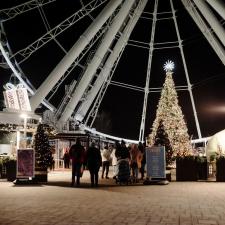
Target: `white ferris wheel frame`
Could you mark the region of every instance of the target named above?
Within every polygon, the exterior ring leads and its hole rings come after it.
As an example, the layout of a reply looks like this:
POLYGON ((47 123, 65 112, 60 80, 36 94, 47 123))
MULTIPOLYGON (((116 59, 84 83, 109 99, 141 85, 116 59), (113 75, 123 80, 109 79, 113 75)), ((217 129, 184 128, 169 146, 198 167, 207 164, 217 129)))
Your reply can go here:
MULTIPOLYGON (((56 27, 50 30, 43 36, 23 50, 21 50, 10 56, 8 52, 0 41, 0 49, 6 62, 19 81, 25 86, 32 96, 30 100, 33 111, 37 108, 40 103, 44 105, 50 110, 58 113, 60 123, 62 124, 70 118, 76 105, 80 102, 85 94, 87 100, 83 102, 73 117, 81 122, 84 129, 90 132, 117 140, 124 139, 101 133, 90 128, 82 122, 94 98, 98 96, 95 106, 95 111, 92 110, 88 117, 92 116, 94 120, 99 105, 109 84, 116 85, 144 92, 144 99, 139 137, 139 141, 144 141, 144 135, 146 112, 148 94, 152 91, 160 91, 160 88, 153 90, 149 88, 149 84, 152 58, 154 47, 153 47, 155 30, 157 21, 157 9, 159 0, 155 0, 151 38, 149 45, 149 57, 146 81, 146 86, 142 88, 111 81, 112 76, 119 58, 128 42, 130 34, 141 15, 148 0, 127 0, 122 3, 122 0, 116 0, 110 1, 97 18, 91 24, 80 38, 62 60, 50 74, 37 90, 29 86, 26 81, 12 61, 16 54, 22 56, 24 60, 49 41, 48 36, 53 35, 54 39, 60 33, 64 31, 65 24, 71 23, 70 19, 73 19, 74 23, 90 13, 99 6, 103 4, 106 0, 92 1, 85 6, 81 0, 82 8, 73 15, 56 27), (49 92, 51 90, 60 85, 65 78, 65 74, 69 73, 69 68, 73 66, 79 65, 79 58, 85 54, 84 51, 90 48, 95 40, 101 36, 106 31, 106 37, 102 42, 89 65, 84 75, 79 81, 79 85, 73 84, 76 88, 71 90, 72 100, 65 108, 61 107, 61 111, 50 104, 45 98, 49 92), (98 74, 98 79, 91 91, 87 92, 87 88, 95 75, 95 72, 107 53, 109 56, 102 69, 102 73, 98 74), (112 38, 116 36, 118 32, 121 32, 113 52, 108 53, 107 50, 112 42, 112 38), (105 22, 112 16, 116 17, 115 22, 111 22, 107 24, 108 30, 104 26, 105 22), (122 23, 128 17, 130 18, 124 27, 123 31, 120 30, 122 23), (116 10, 118 11, 117 15, 113 15, 116 10)), ((216 1, 212 0, 182 0, 183 4, 224 65, 225 65, 225 31, 209 7, 209 5, 214 8, 223 19, 225 19, 225 4, 220 0, 216 1), (214 33, 210 32, 212 27, 214 33), (204 21, 208 21, 208 26, 204 21)), ((184 54, 182 43, 176 18, 176 12, 173 5, 173 0, 170 1, 172 16, 175 26, 178 40, 177 42, 182 58, 187 84, 187 86, 175 87, 179 90, 188 90, 192 105, 199 140, 202 138, 192 91, 192 86, 190 82, 184 54)), ((8 16, 6 20, 13 18, 21 13, 39 6, 34 4, 34 0, 24 4, 26 7, 22 8, 21 5, 0 12, 8 16)), ((42 5, 52 2, 56 0, 42 0, 42 5)), ((128 44, 139 45, 144 45, 136 41, 132 41, 128 44)), ((129 142, 134 140, 126 139, 129 142)))

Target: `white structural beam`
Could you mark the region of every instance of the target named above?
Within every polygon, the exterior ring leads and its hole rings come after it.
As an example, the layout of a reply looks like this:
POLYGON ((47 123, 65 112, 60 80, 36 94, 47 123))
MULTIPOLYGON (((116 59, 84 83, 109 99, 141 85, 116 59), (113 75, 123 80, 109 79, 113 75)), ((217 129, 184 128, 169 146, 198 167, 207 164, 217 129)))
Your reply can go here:
POLYGON ((121 4, 122 0, 111 0, 95 20, 88 28, 75 44, 73 46, 60 62, 53 70, 46 79, 37 90, 35 94, 30 100, 32 110, 35 110, 41 102, 47 95, 49 92, 55 85, 58 81, 60 79, 70 66, 80 54, 86 46, 91 40, 107 20, 120 4, 121 4))
POLYGON ((221 0, 206 0, 218 13, 225 21, 225 2, 221 0))
POLYGON ((151 69, 152 60, 154 47, 154 42, 155 32, 157 17, 158 4, 158 0, 155 0, 155 2, 153 16, 152 26, 150 43, 149 46, 150 46, 148 59, 148 63, 146 79, 145 90, 143 106, 141 121, 140 129, 139 134, 139 141, 143 142, 144 140, 145 123, 146 117, 146 113, 148 100, 149 88, 150 79, 151 69))
POLYGON ((184 67, 185 74, 187 82, 189 94, 190 96, 192 107, 194 115, 196 127, 197 128, 198 138, 202 138, 202 136, 201 131, 197 114, 196 108, 192 91, 192 86, 190 82, 189 75, 187 67, 185 58, 183 49, 182 42, 180 34, 176 17, 175 10, 173 4, 173 0, 170 0, 171 7, 172 11, 173 17, 174 22, 177 36, 179 44, 180 53, 181 53, 182 60, 184 67))
POLYGON ((94 86, 92 88, 88 93, 85 99, 80 106, 77 111, 74 117, 78 121, 82 122, 85 116, 94 100, 102 86, 104 82, 106 82, 114 65, 122 50, 126 45, 130 36, 131 33, 144 9, 146 5, 148 0, 144 0, 140 1, 129 21, 114 48, 112 52, 107 60, 96 81, 95 82, 94 86))
POLYGON ((110 135, 100 132, 97 131, 84 125, 81 125, 82 128, 87 131, 91 133, 100 136, 98 137, 103 137, 117 141, 122 141, 122 140, 126 142, 127 143, 134 143, 138 144, 138 140, 134 140, 123 138, 110 135))
POLYGON ((205 0, 194 0, 195 3, 198 8, 204 17, 208 22, 223 45, 224 47, 225 45, 225 30, 220 23, 216 17, 213 13, 212 11, 206 3, 205 0))
POLYGON ((59 116, 60 118, 61 112, 63 112, 65 105, 69 102, 70 98, 70 96, 71 96, 77 82, 75 79, 70 85, 64 97, 60 103, 58 107, 56 112, 55 113, 55 118, 57 119, 59 116))
POLYGON ((190 0, 181 0, 184 5, 186 9, 193 19, 198 27, 201 31, 211 46, 214 50, 217 55, 224 65, 225 65, 225 51, 223 47, 216 38, 202 18, 199 14, 197 10, 193 4, 190 0))
MULTIPOLYGON (((98 135, 99 137, 103 137, 113 140, 117 141, 121 141, 123 140, 127 143, 139 143, 139 140, 135 140, 127 139, 122 137, 118 137, 110 135, 97 131, 94 129, 92 129, 84 125, 81 125, 81 128, 95 135, 98 135)), ((203 138, 191 140, 191 144, 202 143, 207 143, 207 141, 212 137, 207 137, 203 138)))
POLYGON ((107 79, 102 86, 97 96, 91 109, 86 118, 85 125, 90 124, 90 127, 92 127, 94 122, 97 115, 98 110, 104 96, 106 92, 112 78, 116 68, 120 60, 122 55, 125 48, 123 48, 112 69, 110 73, 110 74, 107 79))
POLYGON ((130 11, 135 1, 136 0, 126 0, 123 4, 120 10, 114 19, 113 23, 112 24, 109 28, 101 43, 96 52, 91 62, 88 66, 82 78, 78 84, 77 88, 76 88, 70 101, 66 107, 59 121, 62 124, 68 120, 72 114, 75 108, 81 99, 86 89, 90 83, 94 76, 103 59, 103 58, 109 49, 116 35, 130 11))

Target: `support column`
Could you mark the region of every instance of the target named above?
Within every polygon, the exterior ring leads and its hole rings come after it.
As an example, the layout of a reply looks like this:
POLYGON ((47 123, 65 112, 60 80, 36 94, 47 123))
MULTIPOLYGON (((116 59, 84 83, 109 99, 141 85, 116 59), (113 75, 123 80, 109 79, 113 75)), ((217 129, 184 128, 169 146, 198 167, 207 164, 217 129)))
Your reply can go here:
POLYGON ((59 121, 61 124, 67 121, 72 114, 75 108, 81 99, 86 89, 90 83, 95 74, 103 59, 103 58, 109 49, 111 44, 124 21, 129 14, 129 12, 131 8, 136 0, 126 0, 123 4, 120 10, 114 19, 112 24, 109 28, 105 36, 102 41, 101 45, 98 48, 91 62, 88 66, 77 87, 74 92, 70 101, 65 108, 65 109, 59 121))
POLYGON ((112 14, 120 4, 121 4, 122 0, 111 0, 108 4, 94 21, 88 28, 75 44, 73 46, 60 62, 53 70, 46 79, 37 90, 34 96, 31 97, 30 101, 32 110, 34 111, 55 85, 58 81, 63 75, 74 61, 80 54, 102 26, 112 14))
POLYGON ((224 1, 220 0, 206 0, 218 13, 225 21, 225 5, 224 1))
POLYGON ((75 115, 75 119, 81 122, 82 122, 92 103, 97 95, 103 84, 107 80, 114 65, 122 50, 126 45, 129 39, 131 33, 144 9, 146 5, 148 0, 141 0, 137 7, 136 8, 133 14, 133 17, 129 20, 123 33, 116 44, 112 52, 106 62, 93 87, 88 93, 85 100, 81 105, 77 111, 75 115))
POLYGON ((223 47, 216 38, 200 15, 199 14, 196 8, 194 7, 193 2, 192 2, 189 0, 181 0, 186 9, 198 27, 209 43, 223 64, 225 65, 225 51, 223 47))
POLYGON ((143 105, 143 109, 142 113, 140 129, 139 136, 139 141, 143 142, 144 141, 145 123, 146 117, 147 105, 149 90, 150 77, 152 60, 153 53, 154 47, 154 42, 155 32, 157 17, 158 4, 158 0, 155 0, 155 4, 154 8, 153 17, 152 27, 150 45, 148 62, 147 75, 146 77, 145 92, 143 105))
POLYGON ((213 29, 217 36, 220 40, 224 47, 225 47, 225 30, 222 26, 218 20, 213 14, 213 13, 205 2, 205 0, 194 0, 195 3, 198 8, 206 20, 210 25, 212 29, 213 29))

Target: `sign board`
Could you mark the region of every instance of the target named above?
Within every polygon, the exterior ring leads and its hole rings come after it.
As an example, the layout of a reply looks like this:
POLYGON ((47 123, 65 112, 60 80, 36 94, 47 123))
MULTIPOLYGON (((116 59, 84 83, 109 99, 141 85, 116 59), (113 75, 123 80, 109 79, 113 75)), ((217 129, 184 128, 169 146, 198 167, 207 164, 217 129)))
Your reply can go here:
POLYGON ((35 163, 35 154, 34 149, 18 149, 17 152, 17 178, 29 178, 34 177, 35 163))
POLYGON ((156 146, 152 147, 147 147, 146 150, 146 154, 147 172, 147 176, 151 178, 166 178, 166 171, 165 152, 165 147, 163 146, 156 146))

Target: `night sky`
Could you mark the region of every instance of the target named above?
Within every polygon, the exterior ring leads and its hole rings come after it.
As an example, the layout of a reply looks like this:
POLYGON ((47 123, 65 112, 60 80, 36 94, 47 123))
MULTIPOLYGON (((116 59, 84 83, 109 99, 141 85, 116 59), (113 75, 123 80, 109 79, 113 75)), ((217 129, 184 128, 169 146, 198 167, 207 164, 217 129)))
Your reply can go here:
MULTIPOLYGON (((181 37, 183 41, 184 52, 191 84, 193 85, 193 93, 202 135, 203 137, 212 135, 225 128, 225 93, 224 89, 225 79, 225 68, 185 9, 180 0, 174 0, 174 6, 177 11, 176 14, 181 37)), ((113 85, 109 85, 107 92, 100 107, 99 113, 102 117, 96 121, 95 125, 99 131, 103 131, 116 136, 132 139, 138 139, 141 119, 144 92, 124 88, 113 85), (109 122, 107 127, 104 127, 104 117, 109 122)), ((118 64, 112 80, 144 88, 147 69, 149 50, 145 48, 136 47, 131 45, 135 41, 149 43, 151 34, 152 18, 151 14, 145 13, 142 17, 148 17, 149 19, 140 18, 131 35, 130 39, 118 64)), ((173 78, 176 86, 182 86, 187 84, 180 52, 178 47, 174 48, 158 49, 161 45, 158 43, 177 41, 174 24, 172 19, 158 20, 156 24, 156 31, 154 43, 155 49, 153 53, 152 67, 150 81, 150 88, 155 88, 162 87, 165 79, 165 71, 163 71, 163 64, 168 60, 174 61, 175 67, 173 78)), ((10 20, 4 22, 4 27, 12 52, 14 53, 24 48, 47 32, 39 12, 35 9, 22 14, 10 20)), ((36 89, 54 68, 65 54, 56 42, 51 41, 31 55, 28 59, 20 64, 21 69, 31 82, 36 89)), ((80 1, 68 0, 58 0, 43 7, 49 26, 53 28, 58 24, 78 10, 81 6, 80 1)), ((64 49, 68 51, 92 21, 99 13, 105 5, 105 4, 91 14, 91 16, 87 16, 58 36, 57 40, 64 49)), ((179 103, 182 109, 188 127, 189 133, 193 138, 197 138, 197 133, 189 93, 188 91, 178 91, 179 103)), ((149 134, 153 122, 155 118, 156 108, 161 93, 150 93, 148 101, 145 136, 149 134)), ((79 75, 83 72, 80 67, 76 67, 55 95, 50 102, 57 107, 64 93, 64 85, 69 84, 74 79, 78 79, 79 75)), ((11 71, 0 67, 1 79, 0 99, 3 100, 2 90, 2 86, 10 80, 11 71)), ((159 5, 158 12, 170 12, 169 0, 159 0, 159 5)), ((26 1, 18 0, 8 0, 2 2, 0 7, 3 8, 11 7, 26 1)), ((151 13, 153 10, 153 1, 149 1, 144 11, 151 13)), ((158 14, 158 18, 171 17, 171 13, 165 14, 158 14)), ((81 64, 85 66, 88 56, 92 52, 88 52, 87 56, 82 60, 81 64)), ((218 18, 225 28, 225 22, 216 14, 218 18)), ((16 54, 16 60, 20 62, 21 58, 16 54)), ((83 0, 82 2, 86 4, 91 1, 83 0)))

